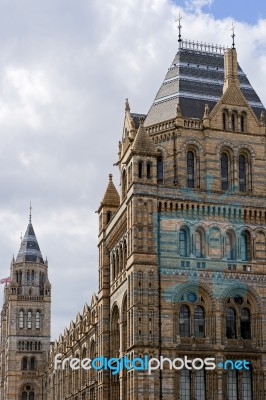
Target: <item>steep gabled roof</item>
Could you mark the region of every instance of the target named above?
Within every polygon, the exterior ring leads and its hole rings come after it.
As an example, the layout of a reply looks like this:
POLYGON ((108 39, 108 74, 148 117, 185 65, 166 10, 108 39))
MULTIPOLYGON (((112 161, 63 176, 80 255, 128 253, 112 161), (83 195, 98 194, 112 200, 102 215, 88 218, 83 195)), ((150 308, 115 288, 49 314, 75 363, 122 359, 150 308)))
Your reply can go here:
POLYGON ((132 147, 132 151, 134 154, 151 155, 156 155, 156 149, 154 144, 146 130, 146 129, 143 124, 143 120, 141 120, 140 125, 133 143, 132 147))
MULTIPOLYGON (((208 103, 210 112, 223 94, 224 74, 224 49, 220 47, 209 46, 183 41, 171 65, 148 113, 145 122, 145 126, 149 126, 158 123, 175 118, 176 114, 176 107, 179 102, 182 116, 189 118, 203 118, 205 104, 208 103)), ((263 104, 239 65, 238 66, 238 73, 241 90, 249 104, 258 118, 263 110, 265 111, 263 104)))

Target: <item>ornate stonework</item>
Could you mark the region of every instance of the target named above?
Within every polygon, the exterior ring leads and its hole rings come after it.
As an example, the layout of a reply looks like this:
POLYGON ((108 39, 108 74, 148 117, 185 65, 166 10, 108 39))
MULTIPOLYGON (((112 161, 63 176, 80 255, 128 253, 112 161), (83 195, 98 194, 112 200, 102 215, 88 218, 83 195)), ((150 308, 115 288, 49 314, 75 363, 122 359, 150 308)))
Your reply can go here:
MULTIPOLYGON (((119 145, 119 159, 117 163, 121 174, 121 192, 119 196, 110 177, 108 188, 99 208, 99 289, 90 302, 51 347, 38 385, 37 399, 48 400, 119 400, 158 400, 262 400, 266 398, 265 370, 266 318, 265 306, 266 298, 266 212, 265 127, 263 118, 259 120, 264 108, 237 62, 236 50, 219 48, 184 42, 180 47, 144 123, 140 114, 132 114, 127 99, 122 139, 119 145), (166 362, 165 369, 149 372, 125 368, 115 375, 109 370, 55 370, 54 359, 60 352, 63 360, 72 357, 93 359, 100 356, 120 358, 126 356, 131 360, 136 357, 199 358, 213 357, 217 361, 215 370, 171 370, 166 362), (246 359, 250 364, 249 370, 225 368, 226 363, 246 359)), ((4 312, 8 307, 4 306, 2 317, 2 333, 7 337, 4 312)), ((9 386, 2 372, 2 389, 9 386)), ((11 400, 21 400, 16 394, 11 400)))

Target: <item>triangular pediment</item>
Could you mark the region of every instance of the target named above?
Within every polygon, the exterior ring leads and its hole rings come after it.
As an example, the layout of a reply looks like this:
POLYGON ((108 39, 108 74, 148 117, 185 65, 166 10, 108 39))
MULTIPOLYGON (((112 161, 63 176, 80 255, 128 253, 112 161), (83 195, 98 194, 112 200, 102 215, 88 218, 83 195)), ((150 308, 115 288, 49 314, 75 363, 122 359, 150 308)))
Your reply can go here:
POLYGON ((256 123, 259 124, 259 121, 251 106, 250 105, 239 87, 235 84, 231 84, 226 90, 214 107, 210 114, 210 119, 215 119, 215 116, 220 113, 223 109, 228 108, 236 107, 237 108, 245 109, 251 117, 253 117, 256 123))

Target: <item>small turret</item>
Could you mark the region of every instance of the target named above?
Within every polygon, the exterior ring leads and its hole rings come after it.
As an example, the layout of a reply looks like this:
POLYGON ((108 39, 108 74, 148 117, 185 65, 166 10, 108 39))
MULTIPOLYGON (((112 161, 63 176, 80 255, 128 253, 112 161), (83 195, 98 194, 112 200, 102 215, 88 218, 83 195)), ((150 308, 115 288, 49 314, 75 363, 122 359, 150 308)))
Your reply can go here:
POLYGON ((105 194, 98 210, 99 218, 99 232, 101 232, 106 226, 110 221, 120 204, 120 200, 119 195, 115 186, 112 180, 112 174, 109 174, 109 181, 105 194))

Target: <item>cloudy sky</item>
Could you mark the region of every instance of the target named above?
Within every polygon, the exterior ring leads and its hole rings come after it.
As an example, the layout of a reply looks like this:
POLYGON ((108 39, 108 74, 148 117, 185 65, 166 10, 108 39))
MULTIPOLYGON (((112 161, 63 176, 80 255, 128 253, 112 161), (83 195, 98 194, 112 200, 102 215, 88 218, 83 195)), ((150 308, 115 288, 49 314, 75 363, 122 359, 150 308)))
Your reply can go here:
MULTIPOLYGON (((239 62, 264 104, 266 104, 266 3, 260 0, 245 3, 241 0, 175 0, 0 0, 0 247, 0 278, 8 276, 11 257, 18 252, 21 232, 25 232, 28 221, 29 201, 33 206, 33 223, 43 256, 48 256, 49 274, 53 289, 52 322, 52 339, 56 338, 83 307, 85 302, 90 303, 93 291, 97 291, 97 209, 105 190, 110 172, 114 173, 116 185, 119 189, 119 176, 113 164, 117 161, 118 142, 121 137, 124 112, 124 101, 128 96, 132 111, 142 113, 147 112, 170 64, 177 50, 177 29, 175 20, 181 12, 183 38, 231 46, 230 29, 233 20, 236 27, 236 39, 239 62)), ((3 284, 0 290, 2 298, 3 284)))

